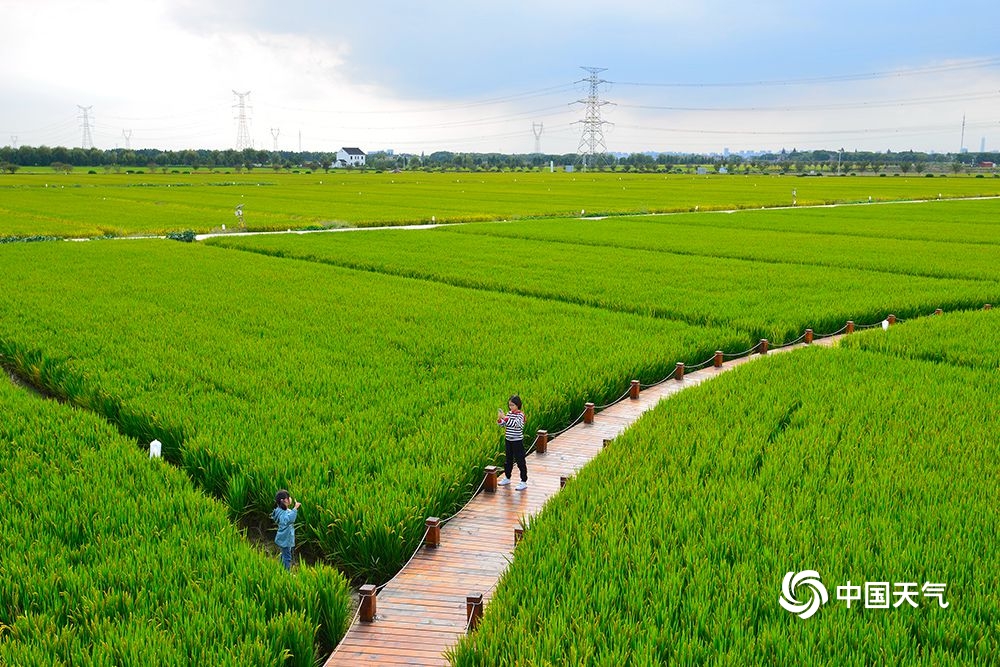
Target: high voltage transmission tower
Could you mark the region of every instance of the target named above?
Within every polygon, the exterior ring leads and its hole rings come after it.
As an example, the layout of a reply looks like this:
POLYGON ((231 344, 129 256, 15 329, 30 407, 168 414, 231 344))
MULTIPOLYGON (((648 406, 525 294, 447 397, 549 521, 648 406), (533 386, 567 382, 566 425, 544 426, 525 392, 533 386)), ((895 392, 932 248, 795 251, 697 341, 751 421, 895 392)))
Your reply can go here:
POLYGON ((532 123, 532 130, 535 138, 534 151, 535 154, 541 154, 541 146, 540 139, 542 134, 543 128, 543 123, 532 123))
POLYGON ((271 132, 273 139, 273 150, 276 154, 278 151, 278 137, 280 133, 280 128, 271 128, 271 132))
POLYGON ((92 106, 85 107, 83 106, 77 105, 81 112, 81 117, 83 126, 82 143, 82 149, 90 149, 94 147, 91 131, 90 121, 91 119, 89 114, 92 109, 92 106))
POLYGON ((598 74, 607 68, 585 67, 580 68, 590 72, 589 77, 578 82, 589 82, 589 93, 587 98, 578 102, 586 105, 585 116, 582 121, 575 121, 583 124, 583 130, 578 148, 578 153, 583 156, 583 163, 585 169, 588 165, 596 166, 605 160, 606 147, 603 135, 603 126, 610 123, 601 119, 601 107, 611 103, 600 99, 599 86, 610 82, 599 78, 598 74))
POLYGON ((235 117, 238 121, 238 127, 236 145, 236 150, 241 151, 247 148, 252 148, 252 141, 250 137, 249 124, 247 113, 248 109, 252 109, 246 104, 251 92, 241 93, 233 90, 234 95, 238 98, 238 102, 232 106, 238 110, 238 115, 235 117))
POLYGON ((130 145, 130 141, 132 134, 132 130, 130 129, 127 130, 123 129, 122 132, 125 142, 125 149, 130 151, 131 147, 130 145))

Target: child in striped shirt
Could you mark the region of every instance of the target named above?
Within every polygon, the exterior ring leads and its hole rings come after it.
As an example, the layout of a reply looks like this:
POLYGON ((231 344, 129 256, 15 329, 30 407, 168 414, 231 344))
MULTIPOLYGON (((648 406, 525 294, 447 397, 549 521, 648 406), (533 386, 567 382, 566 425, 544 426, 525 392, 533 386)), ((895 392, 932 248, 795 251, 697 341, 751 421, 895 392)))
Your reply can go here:
POLYGON ((521 410, 522 402, 518 395, 512 395, 508 402, 510 412, 506 414, 498 409, 497 423, 505 428, 505 477, 498 482, 499 485, 510 485, 514 462, 516 463, 520 474, 520 483, 514 488, 519 491, 527 488, 527 471, 523 435, 525 416, 521 410))

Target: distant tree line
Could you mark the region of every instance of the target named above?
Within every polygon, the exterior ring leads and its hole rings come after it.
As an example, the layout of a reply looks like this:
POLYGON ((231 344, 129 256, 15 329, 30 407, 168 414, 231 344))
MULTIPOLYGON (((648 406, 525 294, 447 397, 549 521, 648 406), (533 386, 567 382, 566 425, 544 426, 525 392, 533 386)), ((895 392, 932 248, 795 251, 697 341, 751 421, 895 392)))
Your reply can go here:
MULTIPOLYGON (((884 152, 822 150, 800 151, 794 150, 750 156, 659 153, 635 153, 622 158, 611 154, 586 159, 578 154, 514 154, 437 151, 427 155, 375 152, 368 154, 365 169, 380 171, 402 170, 469 171, 543 170, 551 165, 596 170, 685 172, 707 166, 713 170, 740 173, 834 174, 839 173, 921 173, 928 170, 960 172, 977 168, 984 162, 1000 163, 1000 153, 939 154, 914 151, 884 152)), ((333 167, 337 155, 329 152, 278 152, 248 148, 242 151, 195 149, 172 151, 153 149, 111 149, 107 150, 40 146, 0 147, 0 171, 14 172, 21 167, 51 166, 58 171, 69 171, 76 167, 101 168, 107 171, 119 171, 127 167, 155 171, 183 168, 196 170, 221 169, 238 171, 258 169, 327 171, 333 167)))

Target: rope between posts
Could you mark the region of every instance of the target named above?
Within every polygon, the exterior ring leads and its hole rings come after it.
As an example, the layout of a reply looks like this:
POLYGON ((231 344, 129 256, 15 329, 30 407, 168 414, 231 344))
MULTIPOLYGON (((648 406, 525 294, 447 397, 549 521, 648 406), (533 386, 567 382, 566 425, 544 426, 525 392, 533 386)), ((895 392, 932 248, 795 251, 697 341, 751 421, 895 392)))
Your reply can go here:
POLYGON ((415 551, 401 569, 389 580, 376 588, 376 592, 380 591, 397 578, 401 572, 405 570, 419 552, 425 541, 430 528, 427 527, 415 551))
POLYGON ((758 347, 759 343, 742 352, 736 353, 723 353, 723 357, 732 358, 737 357, 741 357, 746 356, 753 353, 758 347))
POLYGON ((627 396, 628 396, 632 388, 629 388, 620 396, 609 403, 604 405, 599 406, 595 406, 595 410, 602 410, 612 406, 623 400, 627 396))
POLYGON ((440 525, 443 526, 449 521, 457 516, 468 507, 485 485, 487 475, 484 474, 482 481, 476 490, 475 490, 466 504, 452 515, 440 521, 440 525))
MULTIPOLYGON (((525 456, 535 451, 536 446, 539 438, 537 434, 532 443, 525 452, 525 456)), ((485 482, 485 476, 484 478, 484 484, 485 482)), ((482 484, 481 486, 480 488, 482 488, 482 484)))
POLYGON ((686 367, 685 370, 686 372, 690 371, 693 372, 701 369, 708 366, 709 364, 714 362, 714 355, 706 360, 690 367, 686 367))
POLYGON ((650 384, 644 384, 640 383, 640 389, 647 389, 661 384, 674 377, 676 372, 676 368, 672 371, 662 379, 654 382, 650 384))
POLYGON ((838 335, 846 331, 848 326, 845 324, 844 326, 837 330, 831 333, 823 334, 818 333, 814 333, 814 339, 822 338, 826 338, 838 335))
MULTIPOLYGON (((474 615, 470 614, 467 622, 465 630, 465 634, 468 635, 470 631, 473 616, 474 615)), ((484 600, 477 605, 485 606, 485 596, 484 600)))
POLYGON ((550 439, 555 437, 564 433, 577 424, 581 421, 586 413, 585 409, 570 425, 563 429, 555 433, 549 435, 550 439))
POLYGON ((359 603, 358 607, 354 616, 354 617, 348 626, 348 632, 341 639, 330 655, 331 659, 340 649, 342 645, 344 640, 352 627, 356 624, 359 618, 361 609, 361 604, 359 603))
MULTIPOLYGON (((485 610, 486 599, 489 594, 496 589, 500 582, 500 578, 497 578, 493 583, 483 594, 483 600, 480 604, 482 605, 484 610, 485 610)), ((467 635, 471 626, 471 616, 467 621, 466 630, 467 635)), ((510 561, 508 558, 508 564, 510 561)))
POLYGON ((786 347, 790 347, 797 344, 805 339, 806 335, 804 332, 802 335, 795 339, 787 342, 780 345, 775 346, 771 349, 781 349, 786 347))

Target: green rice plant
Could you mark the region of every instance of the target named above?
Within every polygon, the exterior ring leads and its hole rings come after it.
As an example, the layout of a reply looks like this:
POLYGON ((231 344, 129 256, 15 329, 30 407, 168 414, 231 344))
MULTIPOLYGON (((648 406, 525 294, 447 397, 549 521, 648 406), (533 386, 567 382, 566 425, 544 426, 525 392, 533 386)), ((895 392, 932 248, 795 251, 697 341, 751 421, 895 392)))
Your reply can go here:
POLYGON ((249 481, 244 475, 234 474, 227 481, 226 499, 230 518, 236 522, 243 517, 247 511, 249 500, 249 481))
POLYGON ((6 556, 0 560, 0 665, 204 664, 223 665, 314 665, 346 631, 350 592, 345 579, 332 568, 300 566, 292 577, 273 559, 251 548, 227 519, 224 507, 197 491, 183 473, 147 455, 98 416, 36 397, 9 383, 0 383, 0 549, 6 556))
POLYGON ((790 206, 794 189, 799 205, 913 199, 1000 195, 1000 187, 993 179, 949 178, 945 180, 854 178, 804 179, 774 176, 718 177, 607 173, 492 173, 470 174, 409 172, 401 174, 351 173, 299 174, 57 174, 21 172, 2 178, 3 203, 0 207, 0 238, 45 235, 64 237, 99 237, 107 235, 160 234, 190 230, 205 232, 239 226, 234 207, 243 204, 243 223, 253 231, 439 222, 462 222, 535 217, 674 212, 790 206))
MULTIPOLYGON (((978 307, 994 298, 1000 290, 993 267, 1000 258, 1000 245, 983 254, 977 279, 929 277, 927 266, 945 266, 932 251, 909 256, 911 271, 896 273, 885 269, 727 258, 670 253, 664 251, 577 243, 581 235, 572 223, 561 226, 553 222, 545 226, 563 242, 454 233, 449 229, 429 232, 389 231, 379 233, 263 236, 213 240, 213 244, 388 274, 432 280, 448 284, 592 306, 618 312, 678 320, 694 325, 731 327, 777 344, 798 338, 806 327, 823 333, 841 329, 849 319, 865 322, 879 321, 891 313, 901 317, 926 314, 938 306, 950 309, 978 307)), ((670 243, 674 228, 665 224, 646 224, 641 235, 649 245, 670 243)), ((609 240, 634 223, 606 221, 602 237, 609 240)), ((489 226, 498 229, 537 229, 542 223, 528 222, 489 226)), ((829 235, 814 241, 813 256, 823 256, 829 235)), ((842 249, 865 246, 868 240, 856 239, 842 249)), ((708 230, 700 230, 706 244, 712 237, 708 230)), ((790 239, 787 248, 796 248, 797 239, 790 239)))
POLYGON ((42 359, 36 381, 72 389, 63 393, 73 404, 95 410, 138 439, 173 435, 172 458, 208 493, 226 501, 234 515, 243 504, 265 519, 277 488, 289 488, 304 504, 297 540, 355 577, 382 582, 394 574, 420 541, 426 516, 446 516, 464 504, 482 479, 482 468, 502 456, 502 441, 491 415, 514 390, 529 398, 529 430, 545 427, 553 431, 575 420, 587 399, 602 404, 621 395, 633 377, 649 383, 669 375, 677 360, 702 361, 719 345, 735 350, 752 338, 733 329, 703 328, 531 298, 485 292, 191 244, 140 240, 79 244, 25 244, 5 251, 5 264, 12 268, 11 289, 0 294, 0 350, 4 361, 20 369, 19 359, 42 359))
MULTIPOLYGON (((1000 322, 1000 311, 983 311, 958 312, 906 322, 904 326, 893 326, 886 331, 847 339, 843 343, 846 347, 873 351, 894 356, 938 362, 947 366, 960 366, 994 371, 1000 368, 1000 346, 995 343, 1000 322)), ((948 372, 946 367, 941 373, 948 372)))
POLYGON ((991 662, 1000 647, 991 629, 1000 613, 996 597, 1000 552, 993 538, 999 522, 991 508, 999 479, 994 464, 1000 382, 993 371, 953 367, 853 350, 812 349, 758 361, 666 400, 618 438, 533 519, 476 632, 463 639, 451 654, 452 664, 975 664, 991 662), (946 608, 929 596, 889 609, 845 605, 838 588, 849 582, 944 582, 946 608), (829 600, 812 618, 801 619, 779 605, 785 573, 816 569, 829 592, 829 600))
POLYGON ((907 203, 872 207, 867 205, 834 209, 747 210, 726 214, 687 214, 604 219, 551 219, 502 224, 471 224, 442 228, 449 233, 465 233, 498 237, 656 251, 677 255, 716 257, 805 266, 827 266, 935 277, 995 280, 1000 256, 996 221, 1000 200, 978 201, 946 201, 921 204, 907 203))

